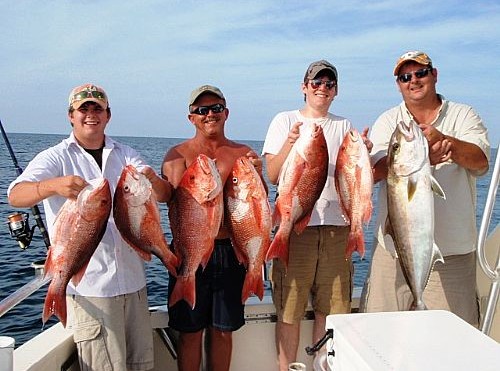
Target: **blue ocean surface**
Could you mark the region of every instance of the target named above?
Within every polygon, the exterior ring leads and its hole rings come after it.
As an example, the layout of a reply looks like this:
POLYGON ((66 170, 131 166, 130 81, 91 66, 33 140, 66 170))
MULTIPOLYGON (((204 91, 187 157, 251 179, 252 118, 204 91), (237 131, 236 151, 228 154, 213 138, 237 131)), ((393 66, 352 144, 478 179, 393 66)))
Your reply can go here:
MULTIPOLYGON (((29 213, 29 209, 24 210, 14 209, 8 205, 6 193, 9 184, 18 174, 5 144, 0 143, 0 250, 1 258, 0 301, 29 282, 34 278, 34 270, 31 266, 31 262, 44 261, 46 253, 46 248, 37 228, 31 245, 25 250, 20 249, 19 245, 10 235, 6 218, 15 211, 25 211, 29 213)), ((37 291, 0 318, 0 335, 15 337, 17 347, 43 330, 41 318, 43 304, 47 289, 47 285, 37 291)), ((11 133, 8 137, 20 167, 24 168, 31 159, 40 151, 61 141, 67 135, 48 135, 11 133)), ((159 172, 164 155, 169 148, 183 140, 174 138, 117 137, 113 138, 136 148, 150 165, 159 172)), ((167 292, 167 272, 159 259, 153 256, 152 261, 146 263, 148 295, 150 306, 162 305, 166 304, 167 292)), ((376 219, 376 207, 370 223, 365 227, 366 253, 363 261, 354 253, 353 260, 355 271, 354 282, 355 286, 362 286, 369 266, 373 241, 374 223, 376 219)), ((492 170, 497 150, 492 151, 490 171, 487 175, 478 179, 478 198, 477 223, 480 224, 490 182, 492 170)), ((171 237, 167 216, 167 209, 165 205, 160 205, 162 224, 169 242, 171 237)), ((500 204, 496 203, 493 213, 491 224, 492 228, 498 224, 500 217, 500 204)), ((257 153, 261 152, 263 141, 241 141, 254 149, 257 153)), ((268 183, 270 192, 269 198, 272 205, 275 198, 275 187, 268 183)), ((53 316, 45 325, 45 329, 58 322, 53 316)), ((374 188, 373 201, 376 206, 378 186, 374 188)), ((30 214, 30 226, 35 224, 30 214)))

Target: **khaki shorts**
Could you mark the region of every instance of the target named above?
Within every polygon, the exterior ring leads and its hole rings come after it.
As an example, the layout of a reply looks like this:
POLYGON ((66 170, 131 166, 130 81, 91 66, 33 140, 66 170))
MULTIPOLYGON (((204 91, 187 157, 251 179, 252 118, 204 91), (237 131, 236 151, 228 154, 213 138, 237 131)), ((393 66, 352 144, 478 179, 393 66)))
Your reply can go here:
POLYGON ((149 314, 146 287, 139 291, 134 293, 107 298, 93 297, 87 297, 72 295, 67 295, 69 322, 74 331, 74 341, 78 350, 81 371, 94 370, 151 370, 154 366, 153 340, 149 314))
POLYGON ((310 295, 312 307, 315 312, 325 315, 337 313, 349 313, 351 309, 352 275, 352 264, 351 259, 345 259, 345 252, 349 227, 327 226, 308 227, 299 235, 292 232, 289 250, 289 263, 287 271, 282 262, 277 259, 273 260, 272 278, 273 284, 273 299, 279 321, 291 324, 298 323, 304 316, 310 295))
MULTIPOLYGON (((423 294, 423 300, 428 309, 441 310, 449 310, 474 326, 479 326, 479 303, 476 288, 476 256, 473 252, 468 254, 448 256, 444 257, 445 265, 438 261, 435 265, 423 294)), ((367 279, 363 288, 360 307, 360 311, 367 312, 397 311, 408 310, 413 300, 412 294, 405 280, 398 260, 381 246, 377 245, 374 251, 367 279)))

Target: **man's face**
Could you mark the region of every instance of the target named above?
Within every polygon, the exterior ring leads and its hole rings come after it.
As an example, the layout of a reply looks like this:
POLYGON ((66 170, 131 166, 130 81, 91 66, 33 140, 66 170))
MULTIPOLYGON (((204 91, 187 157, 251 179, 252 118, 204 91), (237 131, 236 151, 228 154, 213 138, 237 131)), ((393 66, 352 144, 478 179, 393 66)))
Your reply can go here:
POLYGON ((415 62, 408 62, 403 65, 398 72, 397 83, 399 89, 405 101, 417 101, 425 98, 431 95, 436 95, 436 90, 435 86, 437 82, 437 70, 430 67, 419 64, 415 62))
POLYGON ((302 90, 305 95, 306 101, 309 105, 315 108, 320 109, 328 109, 337 93, 337 82, 327 73, 319 73, 315 78, 306 82, 302 84, 302 90))
POLYGON ((104 137, 104 132, 108 122, 109 122, 111 115, 99 105, 93 102, 86 102, 77 109, 68 114, 71 123, 73 127, 73 131, 75 136, 80 142, 87 143, 90 141, 102 141, 104 137))
POLYGON ((224 133, 224 125, 229 115, 229 111, 225 106, 225 101, 213 94, 202 94, 190 108, 190 113, 188 116, 189 120, 194 124, 197 129, 208 136, 213 136, 224 133))

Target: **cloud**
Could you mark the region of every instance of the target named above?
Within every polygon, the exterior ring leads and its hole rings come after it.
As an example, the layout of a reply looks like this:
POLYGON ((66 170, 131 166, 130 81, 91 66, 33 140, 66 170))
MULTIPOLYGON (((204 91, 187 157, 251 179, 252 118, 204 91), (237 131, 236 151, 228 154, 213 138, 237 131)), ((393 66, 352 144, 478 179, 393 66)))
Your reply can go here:
POLYGON ((430 54, 439 70, 439 90, 448 98, 473 105, 491 128, 492 136, 498 141, 500 134, 495 122, 500 113, 497 103, 493 101, 500 77, 496 72, 500 51, 500 7, 495 1, 463 2, 447 0, 436 2, 412 0, 403 3, 396 1, 305 2, 301 1, 221 1, 199 2, 194 0, 165 2, 159 0, 136 2, 108 1, 73 2, 61 1, 37 2, 33 1, 13 2, 2 13, 3 56, 0 61, 5 89, 0 105, 3 122, 15 123, 16 131, 62 133, 69 132, 65 110, 67 95, 72 87, 86 81, 92 81, 105 87, 110 96, 114 116, 108 130, 114 135, 188 137, 194 133, 186 118, 188 97, 191 90, 204 82, 220 86, 228 97, 231 113, 227 128, 228 134, 238 139, 263 140, 270 120, 278 111, 299 108, 303 104, 300 84, 306 67, 311 61, 326 58, 338 67, 340 75, 339 94, 332 107, 333 111, 349 118, 358 127, 369 126, 381 112, 401 101, 390 72, 397 57, 408 49, 422 49, 430 54))

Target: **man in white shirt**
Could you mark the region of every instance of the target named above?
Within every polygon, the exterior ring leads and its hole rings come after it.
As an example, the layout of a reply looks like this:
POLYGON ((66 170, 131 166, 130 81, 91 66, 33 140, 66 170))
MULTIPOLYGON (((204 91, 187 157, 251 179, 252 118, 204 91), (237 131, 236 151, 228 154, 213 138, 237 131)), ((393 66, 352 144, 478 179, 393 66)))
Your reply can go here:
MULTIPOLYGON (((123 370, 127 369, 146 370, 153 368, 153 343, 148 308, 144 263, 137 253, 122 239, 111 214, 103 237, 91 259, 80 283, 76 287, 70 282, 67 288, 67 304, 75 315, 71 324, 74 331, 74 338, 79 354, 81 370, 123 370)), ((158 201, 164 201, 170 197, 171 191, 170 183, 159 176, 145 163, 134 149, 113 140, 104 133, 111 116, 111 112, 107 95, 101 87, 91 84, 86 84, 74 88, 70 93, 68 115, 73 130, 69 137, 60 143, 41 152, 30 162, 24 171, 8 188, 9 203, 15 207, 31 207, 42 200, 49 232, 51 236, 55 217, 67 198, 76 198, 81 190, 93 179, 103 177, 108 180, 113 194, 122 170, 128 164, 133 165, 145 174, 151 182, 158 201)))
POLYGON ((444 264, 436 262, 423 295, 423 300, 428 309, 442 309, 451 311, 470 323, 477 326, 479 322, 478 304, 476 290, 476 258, 475 254, 477 235, 475 214, 476 208, 476 177, 487 174, 490 149, 487 130, 478 114, 470 106, 449 101, 436 92, 438 71, 427 54, 420 51, 410 51, 399 57, 393 72, 404 102, 383 113, 374 124, 370 138, 373 143, 371 155, 375 182, 381 181, 378 199, 379 206, 376 229, 376 245, 373 252, 370 271, 363 290, 360 310, 370 312, 408 310, 412 297, 394 253, 394 246, 391 238, 384 235, 384 227, 387 215, 387 166, 386 159, 389 142, 397 123, 414 121, 421 129, 429 144, 429 156, 433 175, 445 192, 446 198, 434 197, 435 242, 444 257, 444 264))
MULTIPOLYGON (((272 278, 273 284, 273 297, 278 319, 276 326, 276 344, 280 370, 288 370, 289 363, 296 361, 297 352, 300 335, 300 324, 305 312, 310 295, 315 317, 312 338, 314 344, 325 334, 326 315, 337 313, 349 313, 351 309, 352 265, 350 258, 346 259, 345 254, 349 229, 348 224, 343 216, 335 186, 334 177, 337 154, 346 134, 352 127, 349 120, 329 112, 330 107, 338 91, 338 78, 337 69, 325 59, 311 63, 308 67, 301 86, 305 102, 304 106, 300 109, 278 113, 271 122, 267 133, 262 152, 265 157, 268 177, 271 183, 276 184, 279 179, 279 172, 299 135, 302 128, 315 124, 322 127, 327 143, 329 160, 327 180, 323 190, 315 205, 307 228, 300 234, 292 233, 290 238, 288 270, 278 258, 273 260, 272 278)), ((324 363, 323 354, 318 354, 315 363, 324 363)), ((366 131, 362 134, 366 139, 366 131)))

